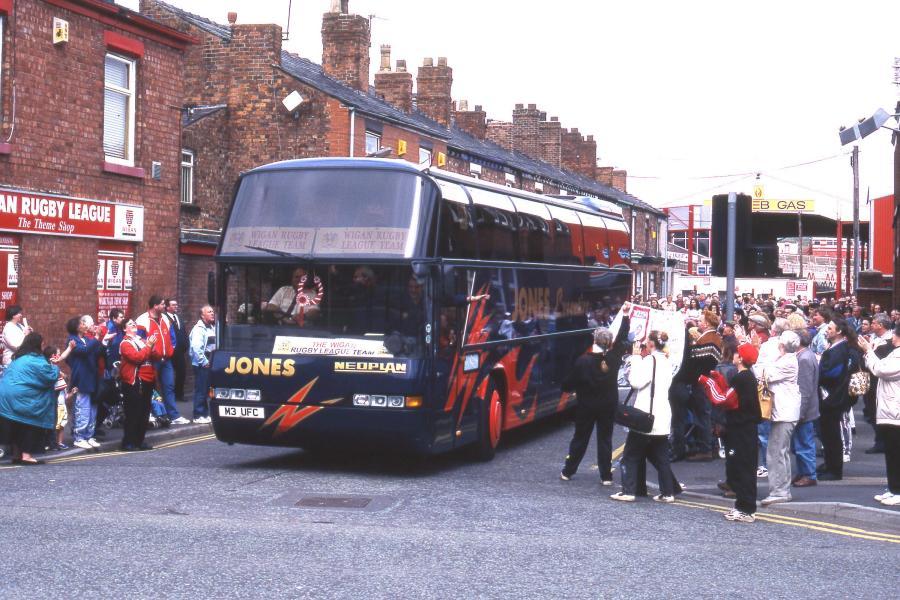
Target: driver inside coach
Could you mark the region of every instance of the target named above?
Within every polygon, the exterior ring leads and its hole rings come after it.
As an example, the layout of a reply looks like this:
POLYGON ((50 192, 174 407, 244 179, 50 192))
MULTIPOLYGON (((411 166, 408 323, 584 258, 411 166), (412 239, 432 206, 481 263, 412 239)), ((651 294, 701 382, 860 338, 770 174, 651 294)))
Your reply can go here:
POLYGON ((291 283, 280 287, 263 307, 263 311, 269 321, 280 324, 296 324, 302 326, 308 321, 314 321, 320 316, 321 312, 318 305, 321 300, 321 294, 317 286, 316 277, 310 277, 305 267, 297 267, 292 271, 291 283))

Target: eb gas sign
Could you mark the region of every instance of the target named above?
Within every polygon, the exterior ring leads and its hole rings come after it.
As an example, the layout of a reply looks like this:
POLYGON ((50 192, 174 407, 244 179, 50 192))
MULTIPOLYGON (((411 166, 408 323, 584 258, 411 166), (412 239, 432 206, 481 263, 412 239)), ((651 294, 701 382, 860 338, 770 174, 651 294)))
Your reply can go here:
POLYGON ((787 200, 759 199, 754 197, 752 200, 752 212, 759 212, 784 213, 810 212, 814 211, 814 200, 809 199, 803 200, 787 200))

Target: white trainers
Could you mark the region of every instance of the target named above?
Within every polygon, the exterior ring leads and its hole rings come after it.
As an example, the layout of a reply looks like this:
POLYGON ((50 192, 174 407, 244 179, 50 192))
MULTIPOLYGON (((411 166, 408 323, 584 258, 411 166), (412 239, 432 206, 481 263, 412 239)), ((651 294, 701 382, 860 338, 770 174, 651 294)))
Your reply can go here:
POLYGON ((563 481, 570 481, 571 477, 566 475, 565 474, 564 472, 560 472, 560 479, 563 481))
POLYGON ((613 485, 613 481, 611 480, 602 480, 601 483, 602 486, 611 486, 613 485))
POLYGON ((851 462, 851 455, 849 454, 843 454, 843 461, 844 463, 848 463, 851 462))
POLYGON ((874 496, 874 499, 879 502, 883 502, 882 501, 890 498, 895 495, 887 489, 884 493, 880 494, 874 496))
POLYGON ((657 502, 664 503, 673 503, 675 500, 674 496, 669 496, 660 494, 659 495, 655 495, 652 499, 657 502))
POLYGON ((614 500, 626 502, 634 502, 636 498, 634 495, 626 494, 623 492, 618 492, 609 496, 614 500))
POLYGON ((90 443, 86 440, 78 440, 74 441, 73 445, 78 448, 89 450, 93 448, 90 443))
POLYGON ((779 503, 783 503, 791 501, 791 496, 768 496, 759 502, 763 506, 768 506, 779 503))
POLYGON ((726 520, 732 521, 737 517, 735 516, 741 512, 736 509, 732 509, 723 515, 726 520))
POLYGON ((881 504, 887 506, 900 506, 900 494, 895 494, 881 500, 881 504))
POLYGON ((87 442, 91 448, 96 449, 100 449, 101 445, 96 439, 92 438, 91 438, 87 440, 87 442))
POLYGON ((739 511, 735 511, 735 513, 732 517, 727 519, 733 522, 746 523, 755 523, 755 516, 751 514, 746 513, 739 511))
POLYGON ((764 478, 768 476, 768 471, 767 467, 761 466, 757 469, 756 477, 759 478, 764 478))
POLYGON ((171 425, 183 425, 190 424, 189 420, 182 416, 179 417, 171 421, 171 425))
POLYGON ((210 424, 211 422, 211 418, 207 416, 202 416, 204 417, 198 417, 193 419, 193 423, 196 424, 210 424))

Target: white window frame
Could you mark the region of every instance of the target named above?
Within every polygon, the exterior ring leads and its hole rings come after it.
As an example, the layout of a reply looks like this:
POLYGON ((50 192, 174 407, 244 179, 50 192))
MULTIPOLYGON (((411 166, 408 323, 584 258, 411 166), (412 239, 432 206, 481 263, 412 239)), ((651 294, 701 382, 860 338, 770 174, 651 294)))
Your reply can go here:
POLYGON ((365 154, 368 155, 373 154, 377 152, 381 149, 381 143, 382 137, 379 133, 369 130, 365 130, 365 154), (376 146, 374 150, 369 150, 369 141, 374 139, 376 146))
POLYGON ((104 56, 104 69, 106 60, 110 59, 124 63, 128 66, 129 74, 128 89, 111 85, 104 80, 104 91, 109 90, 125 95, 128 99, 127 108, 126 159, 104 155, 107 162, 128 166, 134 166, 134 142, 135 120, 136 74, 137 60, 109 52, 104 56))
POLYGON ((193 205, 193 189, 194 177, 195 155, 194 151, 187 149, 182 149, 181 154, 181 203, 187 205, 193 205), (184 184, 187 180, 187 185, 184 184))
POLYGON ((422 164, 426 163, 430 166, 432 162, 432 149, 424 148, 420 146, 419 149, 419 159, 418 164, 422 164))

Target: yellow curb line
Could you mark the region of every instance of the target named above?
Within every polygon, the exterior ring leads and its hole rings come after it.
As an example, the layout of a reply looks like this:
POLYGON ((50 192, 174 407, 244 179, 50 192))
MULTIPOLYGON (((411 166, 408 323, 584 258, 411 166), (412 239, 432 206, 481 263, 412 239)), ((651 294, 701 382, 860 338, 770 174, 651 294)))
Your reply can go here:
MULTIPOLYGON (((46 464, 60 464, 70 462, 89 460, 106 457, 119 456, 131 453, 120 450, 114 450, 92 454, 87 454, 48 460, 46 464)), ((214 438, 215 434, 205 434, 192 438, 188 438, 158 445, 154 447, 150 452, 203 441, 214 438)), ((11 468, 19 468, 18 465, 11 468)))
MULTIPOLYGON (((875 541, 882 541, 891 543, 900 544, 900 536, 888 533, 868 531, 862 529, 818 521, 778 515, 756 513, 756 518, 760 520, 785 525, 800 527, 807 529, 875 541)), ((675 503, 681 505, 693 508, 700 508, 722 513, 728 512, 727 508, 721 506, 677 499, 675 503)))

